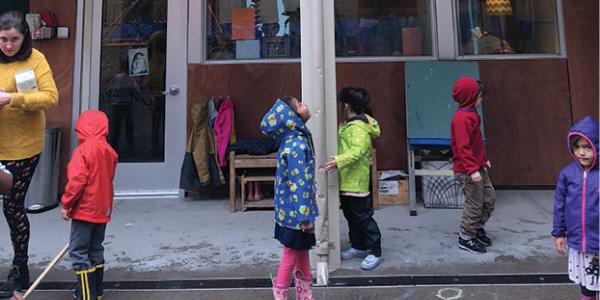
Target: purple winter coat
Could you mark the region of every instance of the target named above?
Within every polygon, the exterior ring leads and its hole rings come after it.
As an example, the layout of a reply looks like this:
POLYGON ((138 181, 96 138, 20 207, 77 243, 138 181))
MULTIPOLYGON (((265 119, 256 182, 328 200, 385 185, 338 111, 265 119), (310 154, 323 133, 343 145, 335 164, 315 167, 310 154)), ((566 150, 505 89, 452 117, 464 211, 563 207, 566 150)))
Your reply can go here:
POLYGON ((567 236, 567 246, 585 253, 598 254, 599 250, 599 165, 598 160, 599 138, 599 129, 598 124, 592 117, 588 116, 580 120, 569 130, 568 139, 569 151, 573 154, 570 141, 573 135, 581 136, 593 146, 594 157, 591 167, 584 169, 577 160, 569 164, 561 171, 557 181, 555 195, 553 229, 551 234, 555 237, 567 236))

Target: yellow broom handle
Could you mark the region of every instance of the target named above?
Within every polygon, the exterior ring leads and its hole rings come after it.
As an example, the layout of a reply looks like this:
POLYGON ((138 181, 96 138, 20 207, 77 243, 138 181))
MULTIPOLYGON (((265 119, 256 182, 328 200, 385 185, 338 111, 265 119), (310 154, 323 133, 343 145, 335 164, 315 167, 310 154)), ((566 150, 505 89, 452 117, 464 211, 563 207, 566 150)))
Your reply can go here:
POLYGON ((69 244, 67 243, 59 253, 44 270, 38 277, 35 281, 28 289, 24 295, 22 299, 26 299, 41 282, 47 274, 56 264, 64 255, 67 252, 69 244))

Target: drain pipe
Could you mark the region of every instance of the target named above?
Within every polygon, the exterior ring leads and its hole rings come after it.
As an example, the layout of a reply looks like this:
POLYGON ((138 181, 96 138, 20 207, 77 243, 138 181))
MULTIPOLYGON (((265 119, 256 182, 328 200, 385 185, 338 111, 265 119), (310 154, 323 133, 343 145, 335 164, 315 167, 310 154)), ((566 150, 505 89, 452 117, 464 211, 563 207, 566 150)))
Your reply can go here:
POLYGON ((317 192, 316 197, 319 213, 316 223, 315 233, 317 242, 313 254, 317 275, 317 285, 327 285, 329 272, 339 267, 339 237, 339 212, 338 208, 339 199, 337 187, 337 175, 327 175, 324 169, 324 165, 330 154, 337 153, 337 134, 336 130, 337 116, 336 112, 335 59, 333 15, 333 1, 301 0, 301 62, 302 96, 303 101, 307 103, 313 114, 308 126, 312 133, 315 147, 317 192), (335 208, 330 211, 330 207, 335 208))

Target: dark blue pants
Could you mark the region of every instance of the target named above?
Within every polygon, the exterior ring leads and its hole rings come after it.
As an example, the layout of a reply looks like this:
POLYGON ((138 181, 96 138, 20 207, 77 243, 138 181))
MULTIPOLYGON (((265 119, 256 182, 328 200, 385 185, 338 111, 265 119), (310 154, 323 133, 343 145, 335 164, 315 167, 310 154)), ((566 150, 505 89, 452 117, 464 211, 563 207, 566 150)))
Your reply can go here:
POLYGON ((381 234, 377 224, 373 217, 374 212, 371 195, 364 197, 358 197, 339 195, 344 216, 348 222, 349 230, 349 237, 352 248, 359 250, 369 250, 370 253, 378 257, 381 256, 381 234))
POLYGON ((77 271, 88 270, 94 266, 100 264, 104 264, 104 247, 101 245, 105 237, 106 223, 98 224, 76 220, 72 220, 71 225, 71 230, 69 252, 73 269, 77 271))

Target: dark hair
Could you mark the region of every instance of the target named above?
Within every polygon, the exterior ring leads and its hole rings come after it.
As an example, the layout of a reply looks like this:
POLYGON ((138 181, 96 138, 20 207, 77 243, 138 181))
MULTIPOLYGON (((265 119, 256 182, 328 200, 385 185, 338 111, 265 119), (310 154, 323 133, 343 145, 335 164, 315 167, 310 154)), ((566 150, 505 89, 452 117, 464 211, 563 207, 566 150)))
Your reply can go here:
POLYGON ((10 57, 5 55, 1 50, 0 52, 0 63, 8 63, 16 61, 22 61, 27 60, 30 56, 32 52, 32 41, 29 26, 25 19, 23 13, 16 11, 8 11, 0 14, 0 31, 9 30, 13 28, 20 32, 24 37, 24 39, 20 49, 15 55, 10 57))
POLYGON ((290 108, 295 111, 294 107, 292 106, 292 102, 294 98, 295 97, 289 96, 285 96, 281 98, 280 99, 280 100, 287 104, 290 108))
POLYGON ((575 135, 571 135, 570 138, 571 150, 575 148, 580 140, 583 140, 587 142, 585 143, 588 143, 587 140, 580 135, 578 134, 573 134, 575 135))
POLYGON ((370 97, 366 89, 355 87, 345 87, 340 91, 339 101, 343 104, 348 104, 353 112, 357 114, 368 114, 372 116, 372 111, 370 105, 370 97))
POLYGON ((478 88, 478 93, 480 93, 482 95, 486 94, 486 90, 485 86, 481 81, 477 80, 478 88))

